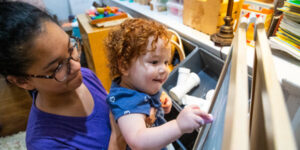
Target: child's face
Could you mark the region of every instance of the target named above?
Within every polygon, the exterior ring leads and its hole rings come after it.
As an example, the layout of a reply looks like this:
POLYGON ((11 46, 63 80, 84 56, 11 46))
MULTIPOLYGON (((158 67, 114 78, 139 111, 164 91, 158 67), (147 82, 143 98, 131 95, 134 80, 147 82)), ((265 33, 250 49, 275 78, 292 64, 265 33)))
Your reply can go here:
POLYGON ((167 79, 169 72, 168 65, 168 61, 170 57, 171 53, 171 48, 170 44, 166 45, 165 46, 165 41, 163 39, 159 38, 156 44, 156 49, 153 51, 149 51, 151 48, 151 43, 153 39, 150 36, 149 41, 147 47, 147 51, 145 55, 142 55, 132 60, 132 61, 129 68, 125 71, 123 73, 121 82, 121 86, 122 86, 152 95, 153 95, 158 92, 163 84, 167 79))

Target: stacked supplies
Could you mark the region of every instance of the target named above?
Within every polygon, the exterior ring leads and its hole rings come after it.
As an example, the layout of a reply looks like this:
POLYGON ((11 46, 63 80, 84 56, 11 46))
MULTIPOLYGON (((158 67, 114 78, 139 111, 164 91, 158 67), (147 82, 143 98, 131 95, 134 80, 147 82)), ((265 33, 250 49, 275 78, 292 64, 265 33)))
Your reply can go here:
POLYGON ((270 44, 272 48, 278 49, 286 52, 294 57, 299 60, 300 60, 300 1, 298 0, 289 0, 284 3, 284 7, 278 9, 282 11, 284 16, 279 25, 278 31, 276 32, 276 36, 270 38, 270 44))
POLYGON ((89 21, 90 24, 95 25, 98 27, 104 27, 113 26, 119 24, 129 17, 128 16, 125 12, 121 11, 118 7, 111 7, 108 6, 104 7, 94 7, 88 10, 86 13, 88 15, 89 21))

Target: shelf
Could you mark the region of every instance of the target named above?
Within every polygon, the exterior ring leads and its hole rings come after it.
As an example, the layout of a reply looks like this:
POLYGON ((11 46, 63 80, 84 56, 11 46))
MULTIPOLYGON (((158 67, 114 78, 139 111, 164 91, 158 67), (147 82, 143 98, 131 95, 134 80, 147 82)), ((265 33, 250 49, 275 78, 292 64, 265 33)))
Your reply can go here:
MULTIPOLYGON (((221 58, 222 55, 228 55, 224 53, 222 54, 221 55, 222 49, 223 48, 219 47, 215 46, 213 42, 210 39, 209 35, 203 33, 185 25, 183 23, 182 17, 180 17, 170 14, 167 11, 161 12, 150 11, 150 6, 146 5, 142 5, 137 3, 130 3, 127 1, 113 0, 109 0, 111 1, 106 1, 106 4, 119 7, 134 17, 140 17, 145 18, 145 17, 150 19, 155 20, 178 32, 181 36, 203 48, 211 52, 215 55, 221 58)), ((226 48, 229 49, 229 47, 226 48)))

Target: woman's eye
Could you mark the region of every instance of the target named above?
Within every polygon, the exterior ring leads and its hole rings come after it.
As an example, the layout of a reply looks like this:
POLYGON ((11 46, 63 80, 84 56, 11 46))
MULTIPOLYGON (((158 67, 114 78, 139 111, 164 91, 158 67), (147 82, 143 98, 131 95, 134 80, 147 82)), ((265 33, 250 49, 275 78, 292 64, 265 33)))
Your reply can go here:
POLYGON ((59 65, 58 63, 56 67, 52 67, 49 71, 49 73, 57 72, 55 71, 60 67, 61 63, 59 63, 59 65))
POLYGON ((53 68, 52 68, 47 72, 51 73, 55 72, 57 68, 57 67, 53 68))

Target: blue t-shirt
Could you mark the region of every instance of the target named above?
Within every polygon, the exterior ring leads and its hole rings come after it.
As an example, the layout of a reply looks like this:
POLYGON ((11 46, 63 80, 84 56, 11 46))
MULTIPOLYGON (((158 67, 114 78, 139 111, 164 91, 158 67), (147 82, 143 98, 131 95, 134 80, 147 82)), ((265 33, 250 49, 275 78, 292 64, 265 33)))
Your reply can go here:
POLYGON ((154 122, 153 126, 158 126, 164 123, 165 123, 164 118, 164 112, 161 106, 160 98, 161 94, 161 91, 160 91, 154 95, 150 95, 134 90, 122 87, 119 85, 120 79, 121 78, 117 78, 117 79, 113 81, 110 90, 109 94, 106 99, 106 100, 110 107, 114 116, 115 120, 117 120, 122 116, 127 114, 136 113, 144 114, 148 116, 150 115, 150 108, 153 107, 157 109, 156 117, 156 121, 154 122))
POLYGON ((83 78, 83 82, 86 86, 90 92, 93 98, 94 102, 94 107, 93 111, 89 116, 85 117, 73 117, 63 116, 47 113, 40 110, 35 106, 35 98, 37 93, 33 94, 33 103, 30 114, 27 126, 26 135, 26 144, 28 150, 41 150, 68 149, 95 150, 99 150, 108 149, 108 147, 111 131, 109 116, 109 108, 105 100, 107 94, 104 88, 98 79, 93 72, 83 67, 81 70, 83 78))
MULTIPOLYGON (((162 92, 161 90, 157 93, 154 95, 150 95, 134 90, 122 87, 119 85, 120 81, 120 78, 117 78, 117 79, 113 81, 110 90, 109 94, 106 99, 106 100, 110 107, 116 121, 122 116, 125 115, 133 113, 145 114, 145 115, 149 116, 151 107, 153 107, 157 109, 156 115, 156 119, 153 125, 151 126, 158 126, 163 124, 166 122, 164 118, 164 112, 161 106, 160 97, 162 92)), ((127 144, 126 150, 131 150, 127 144)), ((167 150, 166 148, 162 148, 161 150, 167 150)))

